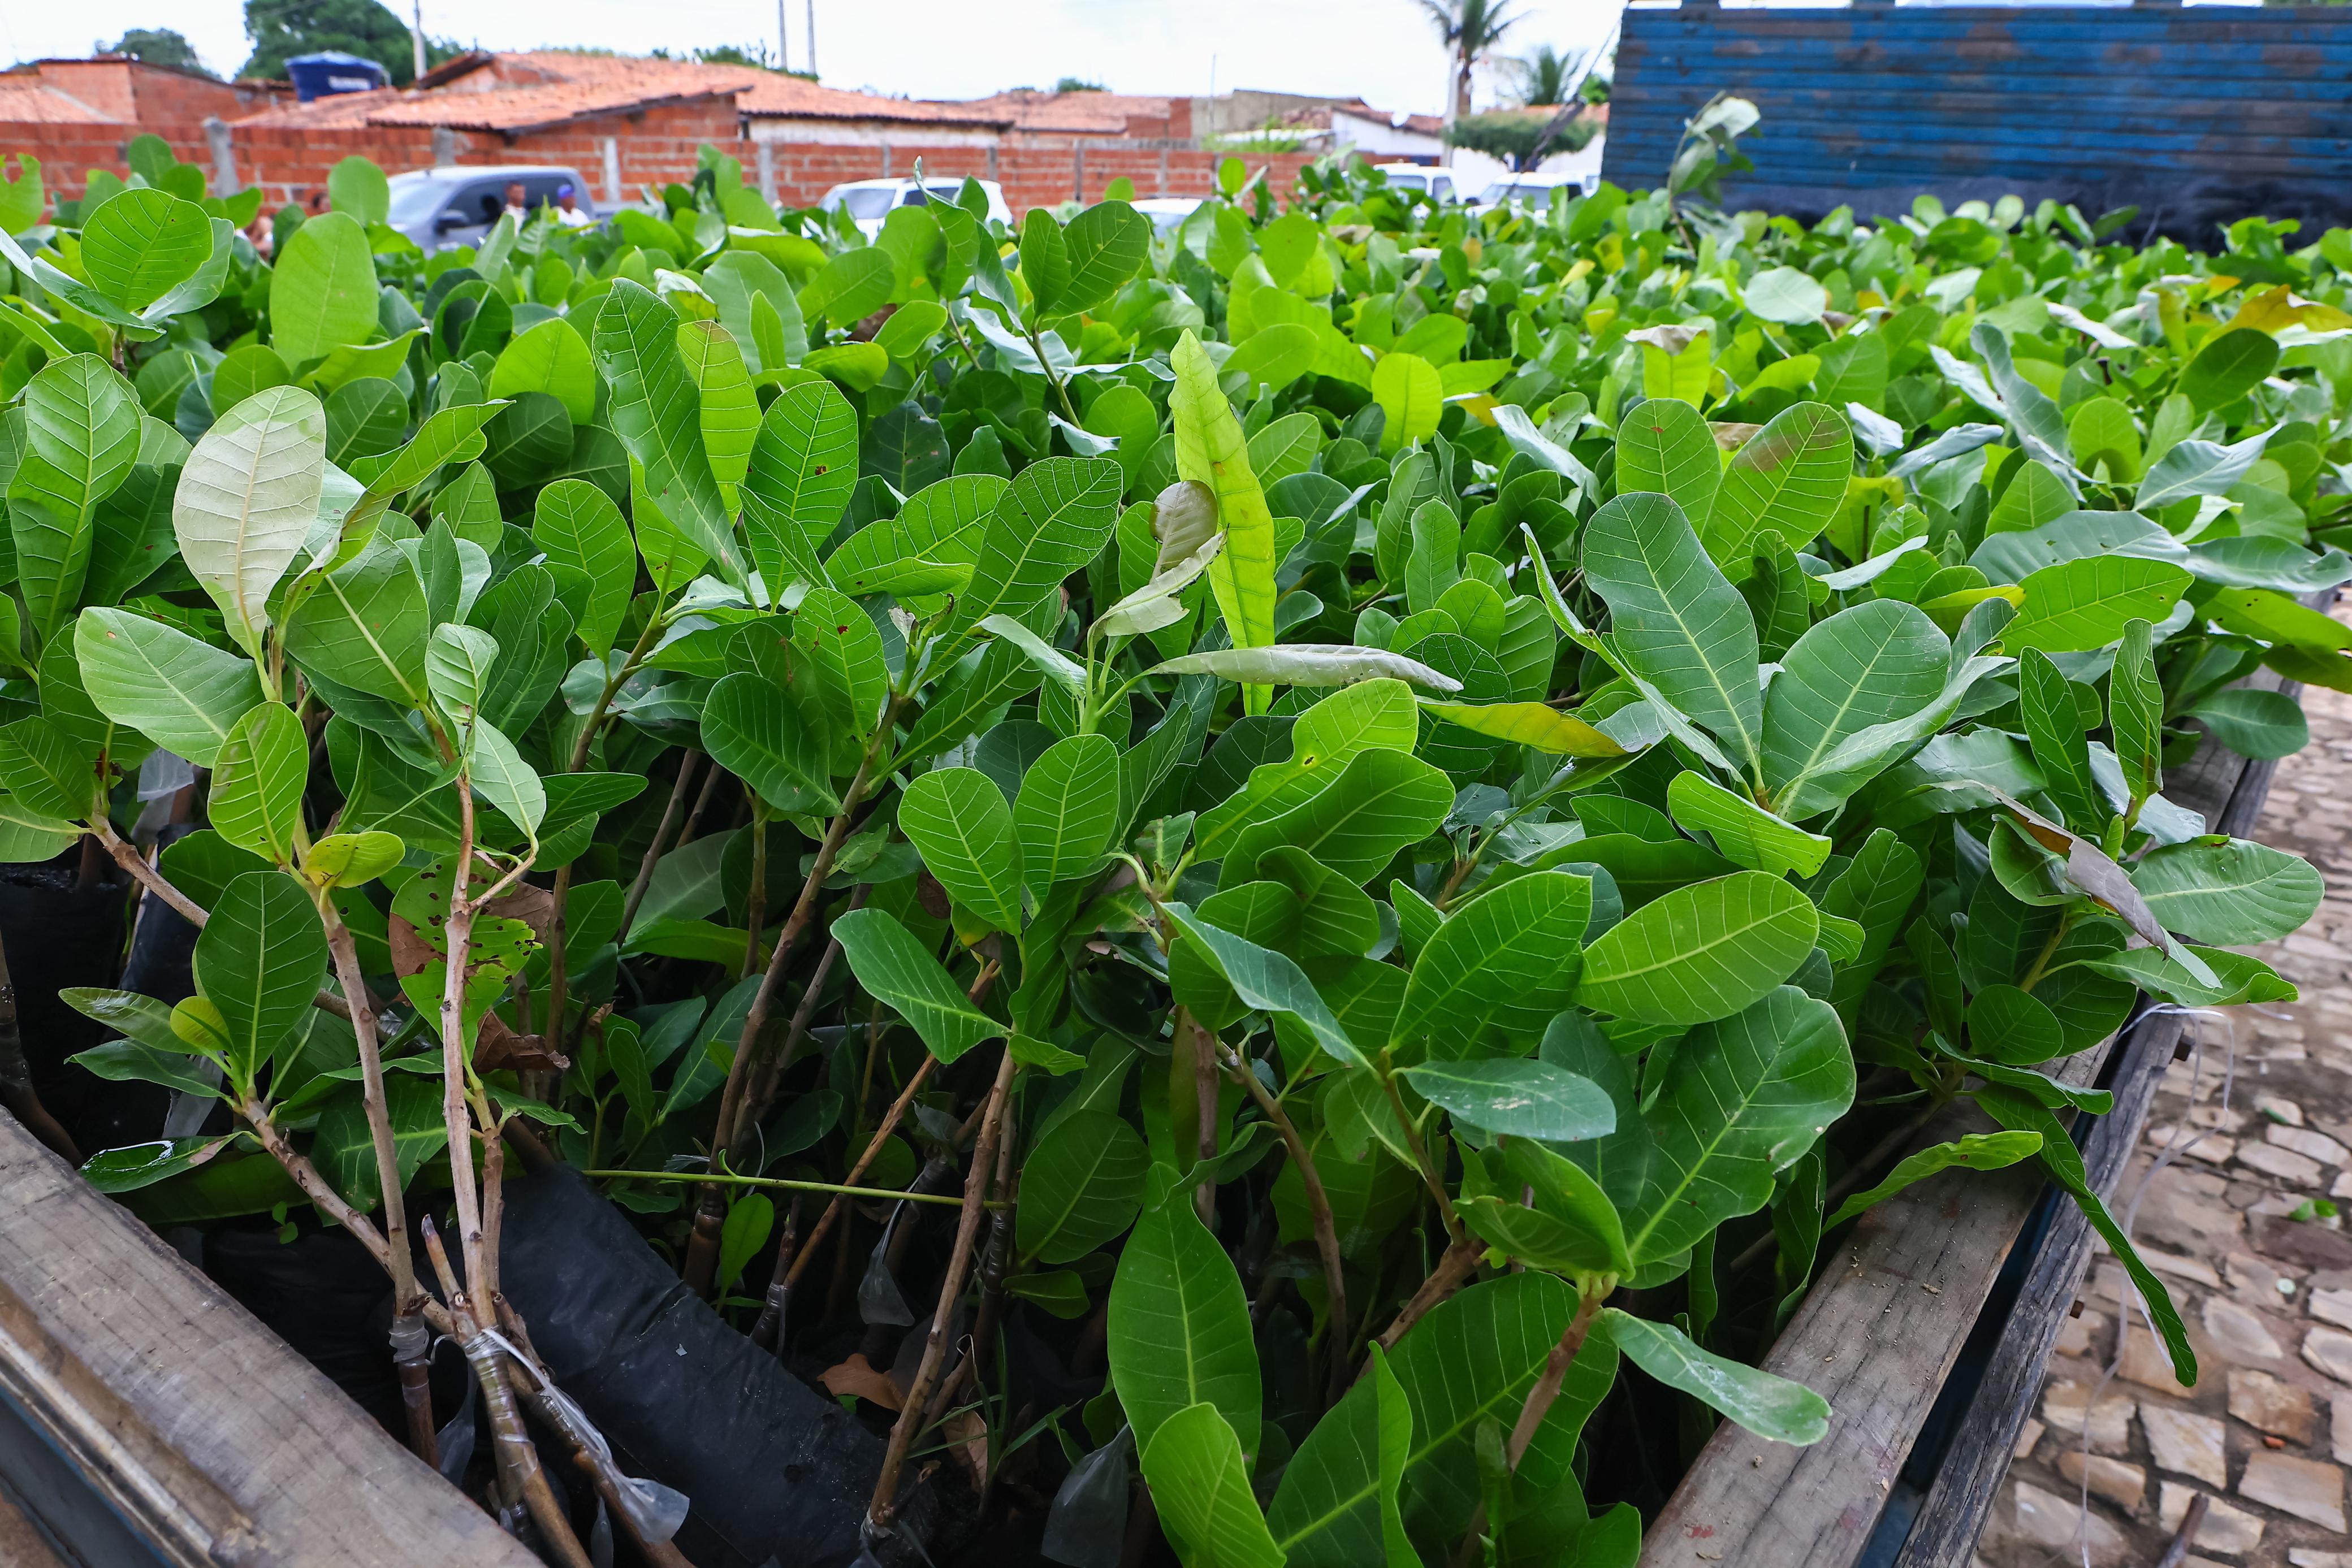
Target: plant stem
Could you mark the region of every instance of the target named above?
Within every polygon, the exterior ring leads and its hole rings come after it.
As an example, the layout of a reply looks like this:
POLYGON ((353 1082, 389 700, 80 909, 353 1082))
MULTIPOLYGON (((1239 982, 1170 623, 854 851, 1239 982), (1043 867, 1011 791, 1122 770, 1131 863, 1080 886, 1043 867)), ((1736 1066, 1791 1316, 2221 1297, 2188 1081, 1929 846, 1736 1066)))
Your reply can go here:
MULTIPOLYGON (((805 985, 790 1023, 784 1042, 772 1060, 762 1061, 747 1091, 744 1122, 747 1125, 757 1126, 764 1118, 772 1103, 778 1084, 792 1067, 807 1033, 834 966, 839 961, 843 951, 838 940, 829 940, 805 985)), ((865 907, 871 885, 862 883, 853 890, 848 903, 848 913, 865 907)))
POLYGON ((1472 1239, 1454 1241, 1441 1257, 1437 1265, 1386 1330, 1374 1342, 1385 1351, 1391 1350, 1404 1333, 1437 1305, 1442 1303, 1473 1275, 1485 1250, 1485 1245, 1472 1239))
POLYGON ((375 1225, 344 1200, 307 1157, 295 1151, 271 1118, 268 1106, 257 1095, 238 1108, 265 1148, 278 1161, 320 1214, 348 1230, 383 1268, 391 1269, 390 1249, 375 1225))
POLYGON ((737 976, 738 980, 747 977, 758 959, 761 932, 764 924, 768 867, 768 826, 771 816, 764 805, 754 800, 751 817, 752 859, 750 884, 747 893, 747 936, 745 950, 737 976))
POLYGON ((2039 953, 2032 967, 2020 983, 2019 988, 2030 994, 2044 977, 2053 958, 2074 922, 2073 911, 2063 910, 2057 925, 2039 953))
POLYGON ((775 1262, 760 1316, 748 1336, 756 1346, 781 1354, 785 1335, 790 1299, 789 1269, 798 1251, 798 1236, 803 1209, 803 1196, 795 1193, 788 1208, 785 1226, 778 1245, 775 1262))
MULTIPOLYGON (((927 1055, 872 1134, 864 1152, 847 1175, 852 1186, 869 1166, 898 1125, 905 1111, 937 1066, 937 1058, 927 1055)), ((796 1285, 815 1256, 817 1248, 840 1215, 849 1198, 845 1194, 835 1196, 820 1217, 806 1243, 802 1246, 786 1281, 788 1287, 796 1285)), ((907 1195, 894 1193, 890 1195, 895 1199, 907 1195)))
MULTIPOLYGON (((677 826, 701 752, 688 749, 681 758, 672 793, 630 889, 614 940, 625 944, 671 832, 677 826)), ((718 770, 714 768, 708 780, 715 781, 718 770)))
POLYGON ((696 1183, 712 1182, 732 1186, 842 1195, 853 1198, 868 1198, 884 1202, 915 1201, 956 1207, 961 1200, 954 1197, 897 1189, 877 1188, 793 1179, 688 1171, 679 1172, 612 1168, 585 1170, 580 1174, 594 1178, 696 1183))
MULTIPOLYGON (((821 843, 791 915, 787 919, 746 1018, 723 1089, 713 1134, 709 1169, 714 1172, 726 1168, 739 1137, 745 1082, 792 955, 814 921, 824 885, 875 775, 878 755, 891 733, 899 700, 894 696, 821 843)), ((696 1294, 708 1296, 715 1275, 724 1208, 723 1192, 717 1183, 706 1186, 698 1205, 681 1275, 696 1294)))
POLYGON ((1396 1086, 1395 1077, 1383 1061, 1378 1070, 1385 1093, 1423 1179, 1434 1198, 1450 1238, 1458 1245, 1465 1239, 1464 1225, 1453 1208, 1451 1199, 1396 1086))
POLYGON ((1565 1376, 1590 1332, 1591 1326, 1606 1296, 1605 1291, 1580 1296, 1578 1306, 1560 1339, 1549 1354, 1544 1372, 1530 1389, 1507 1444, 1506 1455, 1512 1470, 1516 1469, 1564 1384, 1565 1376))
POLYGON ((438 1448, 429 1386, 430 1346, 417 1320, 423 1299, 409 1246, 404 1195, 396 1146, 390 1120, 374 1011, 368 999, 354 939, 329 894, 320 894, 318 902, 339 980, 349 1000, 362 1072, 362 1102, 375 1155, 383 1215, 387 1265, 394 1283, 394 1324, 392 1333, 396 1371, 409 1423, 411 1448, 430 1464, 438 1448))
POLYGON ((1009 1089, 1017 1069, 1008 1044, 991 1089, 966 1182, 960 1221, 919 1368, 891 1434, 886 1456, 868 1509, 867 1523, 875 1532, 887 1534, 894 1517, 898 1478, 908 1452, 926 1420, 929 1400, 943 1361, 955 1309, 961 1297, 996 1155, 1009 1089))
POLYGON ((1299 1174, 1326 1281, 1328 1324, 1331 1338, 1332 1358, 1326 1404, 1336 1404, 1349 1385, 1350 1336, 1341 1255, 1328 1196, 1305 1143, 1277 1099, 1267 1090, 1250 1065, 1236 1055, 1228 1055, 1225 1069, 1243 1085, 1282 1137, 1292 1163, 1299 1174))
POLYGON ((113 859, 149 892, 200 929, 208 922, 208 913, 163 878, 147 862, 135 846, 121 839, 103 814, 93 812, 87 825, 113 859))
POLYGON ((446 977, 440 1009, 443 1065, 443 1109, 457 1220, 468 1283, 485 1294, 495 1288, 495 1276, 484 1256, 482 1209, 472 1155, 473 1125, 466 1098, 472 1066, 467 1055, 463 1018, 467 965, 476 906, 468 893, 475 839, 475 817, 470 779, 461 774, 457 781, 461 818, 460 845, 454 865, 445 927, 446 977))

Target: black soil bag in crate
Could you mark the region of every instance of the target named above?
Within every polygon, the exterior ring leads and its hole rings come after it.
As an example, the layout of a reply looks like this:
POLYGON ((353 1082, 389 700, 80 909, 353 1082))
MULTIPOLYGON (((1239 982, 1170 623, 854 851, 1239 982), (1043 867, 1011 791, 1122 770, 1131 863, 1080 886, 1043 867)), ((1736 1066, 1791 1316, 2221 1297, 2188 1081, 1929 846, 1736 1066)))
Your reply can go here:
POLYGON ((121 955, 129 883, 124 874, 109 863, 110 879, 86 888, 78 886, 78 851, 70 849, 52 862, 0 864, 0 936, 16 994, 19 1029, 35 1091, 84 1152, 157 1137, 171 1092, 154 1084, 108 1082, 68 1062, 71 1056, 102 1043, 113 1032, 71 1007, 58 993, 69 988, 115 986, 121 955))
MULTIPOLYGON (((560 1387, 579 1404, 613 1446, 623 1470, 672 1486, 689 1499, 690 1511, 676 1541, 698 1568, 759 1568, 772 1558, 793 1568, 845 1568, 858 1556, 860 1526, 883 1459, 884 1445, 837 1404, 808 1387, 697 1298, 617 1210, 574 1171, 552 1166, 508 1180, 500 1250, 501 1284, 560 1387)), ((922 1561, 907 1544, 926 1533, 930 1497, 910 1482, 902 1499, 896 1541, 877 1548, 884 1563, 922 1561)))

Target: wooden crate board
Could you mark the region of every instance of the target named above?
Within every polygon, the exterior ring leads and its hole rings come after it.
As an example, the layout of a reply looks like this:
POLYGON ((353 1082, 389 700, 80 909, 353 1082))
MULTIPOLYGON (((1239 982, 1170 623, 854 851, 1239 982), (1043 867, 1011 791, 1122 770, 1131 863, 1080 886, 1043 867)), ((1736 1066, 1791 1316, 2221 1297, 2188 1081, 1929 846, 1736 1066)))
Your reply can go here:
MULTIPOLYGON (((1916 1440, 2046 1185, 2032 1166, 1995 1173, 1947 1171, 1877 1206, 1856 1223, 1762 1364, 1823 1395, 1834 1412, 1823 1440, 1804 1449, 1774 1443, 1724 1420, 1645 1536, 1641 1568, 1692 1568, 1717 1563, 1756 1568, 1843 1568, 1869 1547, 1916 1440)), ((2063 1317, 2088 1263, 2092 1233, 2071 1202, 2059 1204, 1948 1452, 1936 1458, 1936 1480, 1912 1523, 1895 1568, 1966 1568, 2063 1317)), ((2096 1082, 2111 1051, 2123 1052, 2112 1082, 2117 1105, 2083 1136, 2094 1189, 2111 1194, 2142 1128, 2181 1026, 2176 1019, 2150 1019, 2111 1043, 2070 1059, 2057 1077, 2079 1087, 2096 1082)), ((2211 743, 2168 779, 2168 798, 2204 814, 2216 830, 2246 834, 2259 815, 2274 764, 2249 762, 2211 743)), ((1954 1106, 1922 1131, 1915 1147, 1992 1127, 1973 1107, 1954 1106)), ((2242 684, 2295 694, 2300 688, 2264 669, 2242 684)))
POLYGON ((328 1380, 126 1211, 93 1189, 10 1119, 0 1115, 0 1189, 10 1196, 0 1227, 0 1392, 27 1410, 121 1512, 135 1521, 166 1561, 276 1568, 391 1568, 425 1563, 455 1568, 534 1568, 538 1561, 472 1503, 399 1446, 328 1380))

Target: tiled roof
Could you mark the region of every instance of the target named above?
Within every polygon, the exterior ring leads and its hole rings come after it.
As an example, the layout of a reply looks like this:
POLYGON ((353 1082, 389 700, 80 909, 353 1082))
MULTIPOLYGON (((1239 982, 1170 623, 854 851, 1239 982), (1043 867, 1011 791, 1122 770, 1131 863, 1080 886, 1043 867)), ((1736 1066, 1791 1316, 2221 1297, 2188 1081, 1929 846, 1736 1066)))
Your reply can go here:
POLYGON ((1130 119, 1166 120, 1171 115, 1173 100, 1170 97, 1115 94, 1097 91, 1046 92, 1024 88, 963 103, 963 109, 993 112, 1019 131, 1115 134, 1126 131, 1130 119))
POLYGON ((825 88, 800 78, 762 72, 755 82, 737 99, 739 110, 751 117, 891 120, 995 128, 1011 123, 1011 117, 986 105, 899 99, 825 88))
POLYGON ((479 51, 448 61, 420 79, 422 88, 341 95, 266 112, 242 122, 257 128, 331 129, 373 126, 442 127, 457 130, 520 133, 583 118, 629 111, 664 103, 730 95, 740 111, 752 116, 893 120, 1002 127, 1007 116, 964 105, 912 100, 837 89, 754 68, 554 50, 492 54, 479 51))
POLYGON ((43 85, 37 77, 28 73, 21 77, 0 75, 0 122, 105 125, 125 123, 54 88, 43 85))

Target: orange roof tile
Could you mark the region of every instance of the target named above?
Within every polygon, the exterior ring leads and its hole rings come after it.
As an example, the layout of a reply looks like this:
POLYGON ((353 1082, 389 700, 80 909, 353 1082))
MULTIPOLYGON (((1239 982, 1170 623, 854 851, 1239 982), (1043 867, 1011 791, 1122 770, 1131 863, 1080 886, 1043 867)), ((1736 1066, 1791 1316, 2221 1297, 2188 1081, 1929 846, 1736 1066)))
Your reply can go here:
POLYGON ((0 122, 105 125, 126 123, 46 84, 28 73, 21 80, 0 75, 0 122))
POLYGON ((1049 92, 1022 88, 966 102, 961 108, 998 113, 1018 130, 1032 131, 1117 134, 1126 131, 1130 119, 1166 120, 1171 115, 1174 99, 1165 96, 1129 95, 1094 91, 1049 92))
POLYGON ((874 119, 1000 128, 1012 122, 1009 115, 973 104, 903 99, 826 88, 796 77, 765 73, 738 98, 738 107, 747 117, 765 118, 874 119))

